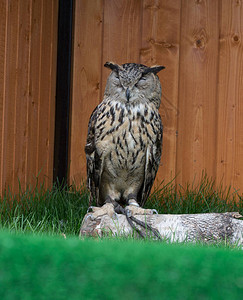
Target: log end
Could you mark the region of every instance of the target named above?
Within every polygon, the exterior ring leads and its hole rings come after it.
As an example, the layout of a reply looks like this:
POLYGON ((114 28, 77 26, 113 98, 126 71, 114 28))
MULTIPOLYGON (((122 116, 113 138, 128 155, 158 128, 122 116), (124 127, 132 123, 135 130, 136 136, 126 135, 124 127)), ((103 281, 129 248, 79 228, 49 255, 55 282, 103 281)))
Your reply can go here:
POLYGON ((79 237, 83 237, 87 236, 92 237, 98 237, 99 235, 99 230, 97 229, 99 226, 101 222, 101 219, 99 218, 97 218, 94 220, 91 219, 91 214, 89 213, 85 215, 82 222, 80 230, 79 237))

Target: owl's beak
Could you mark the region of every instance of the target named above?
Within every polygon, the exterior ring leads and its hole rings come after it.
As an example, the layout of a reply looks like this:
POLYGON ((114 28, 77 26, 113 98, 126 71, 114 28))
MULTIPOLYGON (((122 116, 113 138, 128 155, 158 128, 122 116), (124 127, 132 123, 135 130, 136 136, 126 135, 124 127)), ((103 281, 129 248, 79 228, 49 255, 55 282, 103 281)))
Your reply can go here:
POLYGON ((126 90, 126 96, 128 102, 130 98, 130 91, 128 87, 126 90))

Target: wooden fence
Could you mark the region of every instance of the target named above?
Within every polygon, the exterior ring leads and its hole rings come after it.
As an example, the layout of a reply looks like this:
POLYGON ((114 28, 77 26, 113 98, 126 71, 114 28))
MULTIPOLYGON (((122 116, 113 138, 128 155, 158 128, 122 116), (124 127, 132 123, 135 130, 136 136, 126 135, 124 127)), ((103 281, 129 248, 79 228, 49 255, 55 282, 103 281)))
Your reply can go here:
POLYGON ((40 182, 46 181, 49 185, 52 181, 55 109, 56 50, 57 40, 58 0, 0 0, 0 191, 8 187, 14 191, 19 191, 19 182, 24 190, 26 184, 35 185, 37 176, 40 182))
POLYGON ((161 64, 167 68, 159 74, 163 91, 162 102, 160 111, 164 127, 164 140, 162 160, 157 179, 167 182, 176 176, 176 183, 184 184, 200 177, 203 170, 210 176, 227 186, 231 185, 236 188, 243 188, 243 97, 243 2, 234 0, 180 0, 108 1, 92 0, 94 1, 76 1, 75 18, 72 113, 70 151, 70 179, 78 182, 85 177, 85 156, 83 151, 87 130, 89 115, 102 98, 107 77, 109 73, 102 65, 107 61, 114 61, 118 63, 135 62, 148 65, 161 64))
MULTIPOLYGON (((162 85, 163 93, 160 111, 164 127, 164 140, 162 160, 157 179, 167 182, 175 177, 178 184, 197 181, 204 170, 219 183, 243 190, 243 79, 243 2, 238 0, 76 0, 74 7, 72 90, 69 144, 69 181, 78 184, 85 178, 85 159, 84 148, 89 117, 95 106, 102 100, 105 84, 109 71, 102 66, 107 61, 114 61, 118 63, 135 62, 148 65, 161 64, 167 68, 159 74, 162 85)), ((11 185, 16 186, 18 176, 21 182, 28 183, 41 167, 43 176, 52 177, 55 87, 55 64, 57 13, 57 1, 49 1, 45 0, 7 1, 0 0, 0 8, 2 17, 0 21, 0 135, 1 144, 0 151, 1 159, 0 174, 1 186, 11 185)))

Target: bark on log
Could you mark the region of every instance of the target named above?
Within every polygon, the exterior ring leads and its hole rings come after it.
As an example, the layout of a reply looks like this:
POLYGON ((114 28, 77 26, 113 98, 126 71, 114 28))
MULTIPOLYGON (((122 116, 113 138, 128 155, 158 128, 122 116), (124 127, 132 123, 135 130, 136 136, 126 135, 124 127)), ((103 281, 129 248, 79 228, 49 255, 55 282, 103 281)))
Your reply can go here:
MULTIPOLYGON (((148 215, 137 215, 136 218, 148 224, 159 231, 161 238, 173 242, 191 242, 200 241, 210 243, 225 241, 238 246, 243 246, 243 220, 237 220, 236 218, 242 217, 238 212, 228 212, 226 213, 216 213, 194 214, 170 215, 171 214, 148 215)), ((80 236, 105 236, 109 234, 115 236, 132 236, 134 233, 134 229, 132 229, 127 220, 125 215, 119 214, 117 215, 117 219, 113 219, 106 215, 103 216, 94 220, 90 219, 90 213, 85 215, 81 227, 80 236)), ((151 232, 147 231, 136 224, 137 227, 151 236, 151 232)))

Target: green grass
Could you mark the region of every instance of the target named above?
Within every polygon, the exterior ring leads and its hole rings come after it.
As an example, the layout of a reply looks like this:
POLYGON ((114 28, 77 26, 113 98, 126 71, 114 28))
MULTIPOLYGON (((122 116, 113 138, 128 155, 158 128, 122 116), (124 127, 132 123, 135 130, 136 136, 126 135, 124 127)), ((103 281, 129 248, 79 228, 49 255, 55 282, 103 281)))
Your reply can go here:
POLYGON ((83 185, 79 189, 71 187, 65 187, 63 188, 55 184, 51 189, 47 189, 41 186, 32 190, 28 188, 25 192, 20 191, 17 195, 12 195, 10 191, 6 192, 1 202, 0 211, 0 228, 7 229, 12 232, 30 233, 39 234, 58 235, 63 232, 64 232, 70 235, 77 235, 80 229, 82 218, 86 213, 88 206, 88 192, 83 185))
POLYGON ((157 243, 151 243, 140 241, 102 240, 79 240, 75 238, 63 239, 55 237, 45 237, 29 235, 15 235, 0 231, 0 299, 127 299, 221 299, 242 299, 243 291, 243 256, 241 251, 209 247, 200 247, 196 245, 188 245, 157 243))
MULTIPOLYGON (((79 188, 72 186, 63 188, 55 184, 51 189, 46 189, 42 186, 24 191, 22 191, 20 187, 18 195, 13 195, 8 191, 1 200, 0 211, 0 228, 15 232, 55 235, 59 235, 63 232, 67 235, 78 235, 83 217, 87 211, 89 194, 84 184, 79 188)), ((165 185, 162 183, 151 195, 146 204, 147 208, 156 208, 159 213, 181 214, 183 213, 187 214, 213 212, 239 211, 243 215, 243 199, 239 194, 228 189, 216 188, 215 183, 203 175, 201 182, 198 186, 188 185, 184 188, 180 186, 176 187, 173 182, 165 185)))
POLYGON ((161 183, 150 196, 146 204, 146 207, 152 207, 157 209, 160 213, 171 214, 183 214, 206 213, 211 213, 216 212, 220 213, 228 211, 237 211, 243 214, 243 196, 236 191, 233 191, 231 187, 223 189, 222 187, 216 187, 215 181, 209 179, 206 175, 202 175, 202 178, 199 184, 195 185, 186 184, 186 187, 179 186, 175 186, 173 181, 164 185, 161 183))
MULTIPOLYGON (((85 187, 61 187, 55 184, 50 190, 42 187, 20 191, 16 196, 7 191, 1 200, 0 213, 0 299, 145 299, 241 299, 243 294, 243 259, 242 250, 236 246, 220 244, 212 246, 185 244, 169 244, 165 242, 161 242, 109 237, 97 239, 78 239, 78 235, 83 217, 87 211, 89 195, 85 187), (62 238, 61 233, 66 233, 67 239, 62 238)), ((216 188, 214 183, 204 176, 199 186, 175 187, 173 182, 166 185, 161 184, 152 194, 145 206, 156 208, 159 213, 195 213, 237 211, 243 214, 242 196, 230 189, 224 190, 216 188)))

